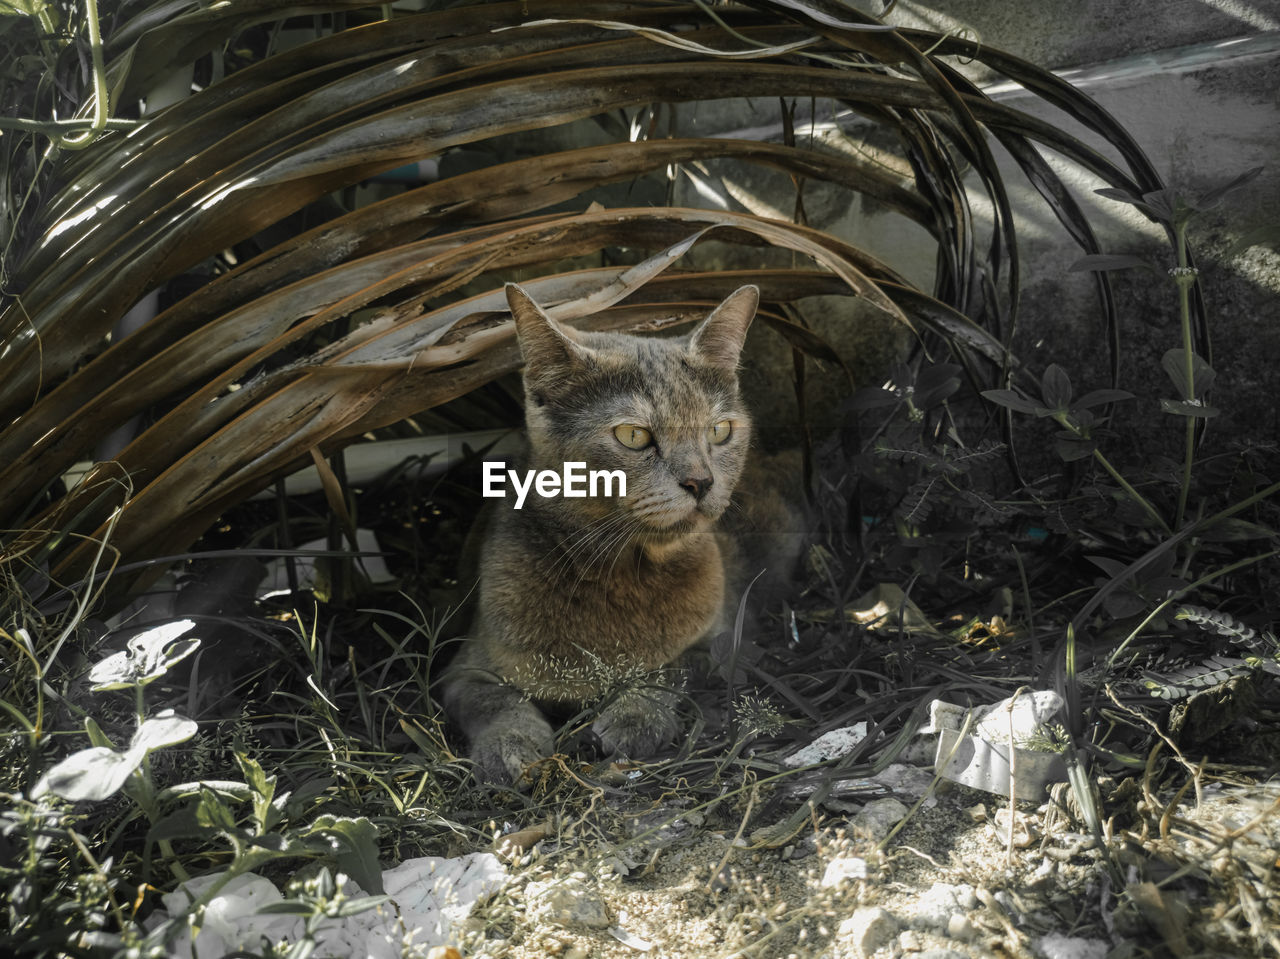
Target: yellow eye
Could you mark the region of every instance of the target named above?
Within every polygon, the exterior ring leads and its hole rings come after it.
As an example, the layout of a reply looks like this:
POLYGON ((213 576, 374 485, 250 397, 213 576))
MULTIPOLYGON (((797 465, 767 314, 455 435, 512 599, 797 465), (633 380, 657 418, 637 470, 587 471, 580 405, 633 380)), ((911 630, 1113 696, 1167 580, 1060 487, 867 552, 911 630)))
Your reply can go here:
POLYGON ((650 432, 646 429, 640 426, 632 424, 622 424, 614 428, 614 434, 618 441, 627 448, 639 450, 649 445, 652 440, 650 432))
POLYGON ((732 423, 728 420, 723 420, 710 427, 707 432, 707 438, 712 444, 719 445, 727 442, 732 434, 732 423))

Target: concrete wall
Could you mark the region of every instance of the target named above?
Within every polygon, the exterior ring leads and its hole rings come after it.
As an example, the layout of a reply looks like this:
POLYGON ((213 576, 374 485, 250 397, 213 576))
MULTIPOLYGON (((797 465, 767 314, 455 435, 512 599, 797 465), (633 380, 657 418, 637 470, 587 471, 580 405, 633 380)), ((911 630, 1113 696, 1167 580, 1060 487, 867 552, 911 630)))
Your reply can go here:
MULTIPOLYGON (((901 26, 970 31, 989 44, 1051 68, 1092 96, 1131 132, 1169 185, 1191 197, 1250 167, 1266 165, 1262 176, 1198 222, 1190 233, 1211 317, 1218 404, 1224 411, 1210 430, 1211 449, 1239 442, 1254 446, 1280 441, 1280 255, 1273 247, 1257 247, 1228 261, 1221 254, 1243 231, 1280 221, 1280 4, 1271 0, 1153 0, 1123 4, 1105 0, 991 2, 984 0, 902 0, 886 19, 901 26)), ((1023 262, 1022 326, 1015 350, 1032 371, 1059 361, 1082 389, 1107 385, 1106 347, 1091 278, 1067 269, 1081 254, 1011 162, 1002 163, 1014 204, 1023 262)), ((1158 360, 1164 351, 1179 345, 1176 292, 1168 278, 1128 270, 1113 274, 1122 320, 1124 386, 1143 397, 1173 395, 1158 360)), ((932 245, 922 230, 864 201, 811 187, 804 195, 810 222, 858 242, 927 288, 933 271, 932 245)), ((1052 153, 1044 153, 1084 207, 1106 252, 1148 253, 1162 268, 1174 265, 1160 230, 1131 207, 1093 195, 1103 183, 1052 153)), ((730 207, 790 217, 795 191, 787 178, 725 167, 685 172, 677 184, 676 202, 730 207)), ((850 317, 830 316, 828 303, 806 310, 815 326, 837 339, 863 383, 878 378, 903 339, 872 318, 855 318, 859 334, 848 335, 850 317)), ((797 135, 812 132, 825 148, 845 149, 900 165, 883 134, 820 103, 813 127, 797 121, 797 135)), ((681 127, 696 134, 781 131, 776 102, 731 109, 716 103, 681 108, 681 127)), ((1181 420, 1159 413, 1153 400, 1127 404, 1116 424, 1128 442, 1156 451, 1179 443, 1181 420)), ((1094 144, 1098 140, 1038 99, 974 66, 963 66, 993 96, 1010 106, 1041 116, 1094 144)), ((777 383, 789 377, 790 357, 766 348, 756 358, 760 380, 777 383)), ((787 398, 776 398, 766 415, 781 425, 789 418, 787 398)), ((818 385, 815 405, 831 411, 818 385)), ((867 2, 869 13, 883 5, 867 2)))
MULTIPOLYGON (((1273 247, 1257 247, 1228 261, 1221 255, 1243 233, 1260 226, 1280 224, 1280 2, 1257 0, 1172 0, 1122 4, 1105 2, 993 4, 975 0, 941 0, 935 3, 903 2, 893 12, 897 23, 938 28, 972 27, 984 41, 1050 68, 1093 97, 1133 134, 1167 184, 1190 198, 1247 169, 1264 165, 1264 174, 1193 225, 1191 234, 1209 311, 1218 379, 1216 404, 1224 410, 1210 432, 1210 448, 1224 448, 1232 439, 1253 445, 1280 441, 1280 254, 1273 247)), ((1100 385, 1105 372, 1088 277, 1063 271, 1077 254, 1028 190, 1015 194, 1025 260, 1024 333, 1017 345, 1019 355, 1035 369, 1056 359, 1100 385)), ((1171 395, 1158 358, 1178 341, 1176 298, 1171 285, 1141 272, 1113 273, 1123 318, 1124 375, 1128 388, 1141 395, 1171 395)), ((1070 181, 1108 252, 1148 252, 1164 266, 1172 265, 1161 231, 1131 207, 1094 196, 1094 178, 1050 157, 1059 173, 1070 181)), ((1121 421, 1131 441, 1155 450, 1177 437, 1176 421, 1131 403, 1121 421)), ((987 91, 1008 105, 1049 118, 1033 97, 998 83, 987 91)), ((1071 131, 1090 141, 1082 128, 1071 131)))

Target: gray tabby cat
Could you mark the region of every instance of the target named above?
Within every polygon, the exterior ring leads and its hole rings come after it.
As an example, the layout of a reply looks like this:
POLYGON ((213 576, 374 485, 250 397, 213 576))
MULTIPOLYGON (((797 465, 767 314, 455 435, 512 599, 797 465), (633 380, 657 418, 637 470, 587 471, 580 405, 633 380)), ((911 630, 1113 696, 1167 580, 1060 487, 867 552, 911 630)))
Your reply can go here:
POLYGON ((441 682, 444 710, 466 737, 478 776, 500 784, 519 782, 529 764, 554 752, 553 730, 546 713, 572 713, 629 680, 629 687, 604 703, 593 727, 605 752, 639 758, 660 749, 678 732, 674 691, 635 680, 656 674, 722 626, 726 587, 725 553, 714 523, 724 513, 746 461, 751 425, 739 395, 736 370, 743 341, 758 304, 758 289, 746 285, 728 297, 689 336, 673 339, 573 330, 552 320, 518 286, 508 285, 507 294, 525 364, 527 448, 521 469, 562 471, 565 462, 585 462, 589 470, 624 470, 626 497, 546 498, 530 494, 518 511, 509 498, 497 504, 482 535, 477 611, 469 635, 441 682))

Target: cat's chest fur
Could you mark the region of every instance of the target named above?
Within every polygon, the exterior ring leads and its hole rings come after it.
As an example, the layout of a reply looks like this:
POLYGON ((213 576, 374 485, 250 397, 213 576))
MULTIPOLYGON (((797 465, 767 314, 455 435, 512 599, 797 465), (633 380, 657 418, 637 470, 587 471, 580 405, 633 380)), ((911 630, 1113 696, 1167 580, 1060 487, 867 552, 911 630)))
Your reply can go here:
POLYGON ((531 691, 538 699, 584 699, 597 694, 628 671, 651 671, 668 663, 719 626, 725 591, 723 560, 715 534, 709 530, 667 549, 628 545, 602 563, 593 563, 590 547, 575 551, 572 537, 563 537, 563 530, 541 528, 536 515, 508 515, 495 524, 485 545, 477 637, 489 647, 493 663, 505 679, 531 691))

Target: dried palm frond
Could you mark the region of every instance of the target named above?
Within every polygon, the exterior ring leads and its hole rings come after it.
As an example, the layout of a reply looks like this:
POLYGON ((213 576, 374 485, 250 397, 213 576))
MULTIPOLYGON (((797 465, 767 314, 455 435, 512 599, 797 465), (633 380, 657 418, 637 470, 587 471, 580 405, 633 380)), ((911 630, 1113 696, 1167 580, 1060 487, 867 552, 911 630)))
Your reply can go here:
MULTIPOLYGON (((1131 137, 1090 99, 1051 75, 999 51, 920 31, 895 31, 834 1, 772 0, 714 8, 655 0, 479 4, 379 21, 350 0, 303 4, 259 0, 191 10, 164 2, 104 24, 105 70, 114 103, 137 101, 167 72, 221 47, 252 23, 276 23, 301 12, 332 13, 333 32, 288 51, 266 55, 124 131, 106 130, 87 150, 54 152, 39 202, 10 215, 0 330, 0 526, 50 533, 46 557, 59 578, 80 576, 115 510, 113 545, 130 562, 184 549, 223 511, 321 452, 331 453, 363 433, 457 397, 517 367, 518 357, 499 291, 517 270, 544 303, 594 295, 595 324, 648 330, 688 321, 743 276, 675 270, 676 252, 704 239, 789 251, 794 267, 756 271, 768 321, 796 347, 823 354, 824 344, 780 309, 806 296, 836 294, 858 297, 951 351, 982 386, 1005 386, 1014 366, 1008 349, 1018 316, 1017 236, 992 141, 1004 148, 1086 254, 1098 252, 1087 219, 1039 151, 1055 150, 1115 187, 1139 194, 1161 186, 1131 137), (293 215, 377 174, 465 147, 594 118, 608 131, 608 118, 651 105, 744 98, 824 98, 897 138, 907 178, 866 160, 793 144, 698 137, 644 138, 622 129, 607 143, 537 154, 447 177, 306 229, 293 215), (935 288, 922 291, 849 241, 807 226, 727 211, 672 208, 586 209, 588 191, 716 158, 761 165, 872 198, 927 229, 937 243, 935 288), (1046 121, 994 102, 946 62, 956 54, 976 58, 1098 134, 1115 148, 1119 164, 1046 121), (61 492, 58 479, 106 433, 150 410, 154 421, 75 490, 61 492), (160 289, 171 304, 138 330, 122 335, 116 324, 147 292, 160 289), (995 214, 992 230, 979 228, 966 170, 995 214), (605 264, 605 248, 628 250, 633 266, 605 264), (223 252, 258 248, 230 268, 223 252), (191 291, 192 269, 204 264, 200 285, 191 291)), ((1101 310, 1115 329, 1107 276, 1097 273, 1101 310)))

